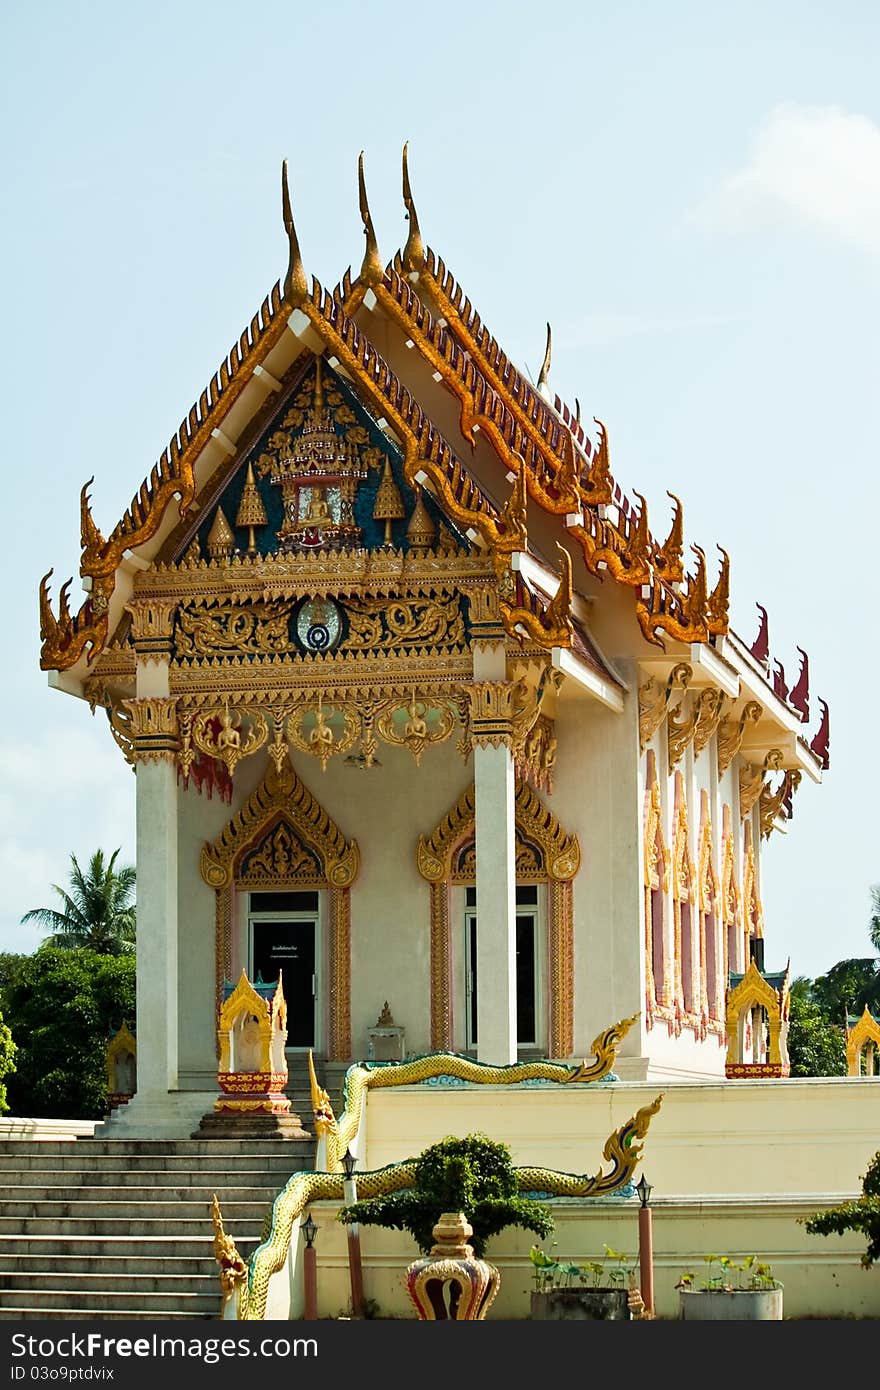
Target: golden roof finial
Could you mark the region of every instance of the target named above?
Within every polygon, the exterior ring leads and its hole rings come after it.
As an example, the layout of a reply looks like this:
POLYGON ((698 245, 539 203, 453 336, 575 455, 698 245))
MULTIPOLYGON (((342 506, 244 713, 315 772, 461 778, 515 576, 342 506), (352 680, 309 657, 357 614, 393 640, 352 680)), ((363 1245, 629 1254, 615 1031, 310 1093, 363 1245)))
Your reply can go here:
POLYGON ((363 222, 366 240, 366 247, 359 277, 362 283, 368 286, 379 284, 384 278, 384 269, 379 254, 378 247, 367 198, 364 171, 364 152, 360 151, 358 163, 359 203, 361 217, 363 222))
POLYGON ((308 297, 308 282, 302 260, 293 218, 288 183, 287 160, 282 161, 282 208, 284 225, 289 244, 289 262, 283 285, 284 298, 293 306, 300 304, 308 297))
POLYGON ((403 254, 404 269, 408 272, 417 273, 423 268, 425 261, 425 251, 421 236, 420 228, 411 189, 408 171, 408 141, 404 144, 402 157, 403 198, 409 223, 408 237, 403 254))
POLYGON ((221 559, 231 556, 235 548, 235 537, 221 506, 218 505, 215 516, 207 536, 206 545, 209 556, 213 559, 221 559))
POLYGON ((552 355, 552 339, 550 322, 548 322, 546 327, 547 331, 545 352, 541 368, 539 374, 537 386, 538 391, 541 392, 543 388, 547 387, 552 355))

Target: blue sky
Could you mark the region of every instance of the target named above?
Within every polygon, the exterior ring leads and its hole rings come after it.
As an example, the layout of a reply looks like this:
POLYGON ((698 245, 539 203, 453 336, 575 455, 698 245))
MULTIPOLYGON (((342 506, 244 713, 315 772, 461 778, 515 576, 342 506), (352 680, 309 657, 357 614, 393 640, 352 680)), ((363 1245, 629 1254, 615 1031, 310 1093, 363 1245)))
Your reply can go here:
POLYGON ((515 362, 537 373, 547 319, 554 328, 553 388, 607 423, 616 477, 647 496, 653 529, 665 535, 669 489, 683 497, 687 539, 731 552, 733 626, 751 641, 759 602, 769 609, 771 647, 793 680, 799 644, 809 651, 813 691, 831 704, 832 763, 823 787, 801 784, 790 831, 765 849, 767 964, 815 976, 843 956, 868 954, 869 885, 880 880, 873 787, 878 771, 874 693, 880 686, 876 609, 878 302, 880 298, 880 10, 871 3, 807 4, 447 4, 435 10, 402 4, 158 3, 143 7, 50 3, 5 6, 0 100, 3 345, 6 656, 0 753, 0 949, 31 949, 40 936, 17 920, 65 876, 69 851, 134 847, 134 781, 103 726, 82 704, 49 690, 38 668, 37 581, 54 564, 56 584, 78 569, 78 495, 93 474, 93 513, 106 533, 287 262, 279 209, 279 162, 287 156, 306 268, 331 285, 362 253, 355 167, 362 147, 380 248, 387 257, 406 239, 398 167, 405 138, 422 227, 515 362))

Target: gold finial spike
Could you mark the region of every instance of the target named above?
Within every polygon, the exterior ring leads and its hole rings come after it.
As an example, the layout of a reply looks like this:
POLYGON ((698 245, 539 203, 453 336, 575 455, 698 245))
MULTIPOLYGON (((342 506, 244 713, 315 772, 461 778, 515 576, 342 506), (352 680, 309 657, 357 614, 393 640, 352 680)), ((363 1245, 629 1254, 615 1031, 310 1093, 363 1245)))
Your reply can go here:
POLYGON ((418 273, 423 268, 425 261, 425 251, 421 236, 420 228, 411 189, 408 170, 408 141, 403 146, 402 160, 403 198, 409 223, 408 237, 403 254, 404 269, 409 273, 418 273))
POLYGON ((551 363, 552 351, 552 342, 551 327, 548 321, 546 328, 547 332, 545 352, 538 379, 537 388, 539 392, 548 386, 548 380, 551 363))
POLYGON ((384 278, 384 269, 379 254, 378 247, 367 198, 364 170, 364 152, 360 151, 358 163, 359 204, 366 240, 366 247, 359 277, 360 281, 368 287, 381 283, 384 278))
POLYGON ((283 285, 284 297, 293 307, 303 303, 308 296, 308 282, 302 260, 293 218, 288 183, 287 160, 282 161, 282 201, 283 221, 289 244, 289 262, 283 285))
POLYGON ((209 556, 213 559, 221 559, 231 557, 235 548, 235 538, 221 506, 218 505, 206 542, 206 546, 209 556))
POLYGON ((246 527, 249 533, 248 554, 256 554, 256 548, 254 532, 256 527, 261 527, 267 524, 268 518, 257 487, 252 464, 249 463, 241 498, 235 521, 236 527, 246 527))
POLYGON ((308 1064, 310 1083, 310 1087, 313 1110, 317 1111, 319 1107, 322 1093, 317 1078, 314 1066, 313 1055, 311 1048, 308 1055, 308 1064))
POLYGON ((579 426, 581 422, 581 408, 579 399, 575 397, 575 423, 579 426))

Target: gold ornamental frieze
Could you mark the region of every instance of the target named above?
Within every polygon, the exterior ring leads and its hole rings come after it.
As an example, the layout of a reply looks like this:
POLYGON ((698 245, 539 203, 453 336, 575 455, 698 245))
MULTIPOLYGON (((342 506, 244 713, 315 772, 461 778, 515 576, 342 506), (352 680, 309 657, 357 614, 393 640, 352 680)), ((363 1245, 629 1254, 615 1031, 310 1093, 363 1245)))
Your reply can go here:
POLYGON ((739 769, 740 819, 745 821, 767 785, 768 774, 782 769, 783 755, 780 749, 769 750, 760 766, 745 764, 739 769))
POLYGON ((426 601, 355 598, 344 605, 349 627, 348 636, 341 645, 345 649, 378 651, 416 646, 437 649, 446 647, 461 648, 467 639, 458 596, 441 592, 435 599, 426 601))
POLYGON ((693 669, 686 663, 679 663, 673 667, 665 683, 661 684, 652 676, 638 688, 639 706, 640 748, 643 752, 666 716, 671 693, 675 688, 688 689, 693 669))
POLYGON ((347 706, 329 706, 325 709, 321 696, 315 705, 299 708, 288 718, 287 729, 289 738, 294 747, 319 759, 322 772, 326 771, 327 763, 331 757, 343 755, 353 748, 361 732, 361 723, 356 710, 347 706))
POLYGON ((177 701, 173 698, 163 697, 124 700, 120 703, 130 716, 126 737, 130 738, 136 762, 174 761, 177 754, 178 742, 177 701))
POLYGON ((727 720, 719 727, 717 740, 718 776, 722 776, 740 751, 748 723, 758 723, 763 711, 762 707, 757 701, 751 700, 744 705, 738 721, 727 720))
POLYGON ((255 601, 243 603, 204 604, 181 609, 175 633, 175 655, 179 658, 187 658, 223 655, 275 654, 290 651, 293 647, 289 635, 290 618, 294 606, 293 601, 255 601))
POLYGON ((359 850, 355 840, 348 841, 324 809, 300 779, 288 760, 279 773, 270 761, 264 779, 215 840, 204 845, 200 857, 200 874, 207 885, 219 890, 228 887, 237 878, 241 863, 248 862, 250 854, 269 853, 265 843, 265 836, 283 821, 298 845, 316 856, 326 883, 338 888, 348 888, 356 877, 359 866, 359 850))
POLYGON ((268 740, 268 724, 261 711, 231 709, 228 700, 221 708, 203 711, 193 720, 191 734, 193 742, 197 748, 208 756, 223 761, 231 778, 239 760, 258 751, 268 740))
POLYGON ((175 611, 178 603, 174 599, 141 597, 132 600, 124 606, 131 619, 131 639, 138 657, 142 659, 152 656, 163 657, 170 653, 172 646, 172 636, 175 611))
POLYGON ((192 663, 172 661, 169 668, 170 691, 198 708, 229 699, 230 704, 251 704, 263 707, 298 700, 316 701, 322 691, 328 700, 406 700, 415 682, 419 689, 448 699, 473 678, 473 663, 470 651, 446 653, 423 650, 410 653, 324 653, 293 663, 285 656, 258 656, 247 658, 211 658, 192 663))
POLYGON ((409 704, 392 706, 384 710, 377 719, 376 726, 381 737, 387 744, 408 747, 418 767, 425 746, 446 741, 456 725, 456 711, 448 706, 433 707, 428 701, 418 698, 414 689, 409 704))
POLYGON ((469 734, 472 747, 498 747, 502 745, 513 746, 513 718, 515 710, 516 686, 514 682, 500 681, 476 682, 468 687, 467 694, 469 702, 469 734))

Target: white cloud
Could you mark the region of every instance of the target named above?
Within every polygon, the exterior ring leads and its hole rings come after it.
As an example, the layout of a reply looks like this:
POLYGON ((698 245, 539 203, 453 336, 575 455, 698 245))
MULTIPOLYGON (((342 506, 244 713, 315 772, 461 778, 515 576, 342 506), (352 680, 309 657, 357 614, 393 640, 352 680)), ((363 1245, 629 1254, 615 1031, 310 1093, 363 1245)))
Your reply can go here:
POLYGON ((771 110, 757 133, 749 162, 725 179, 699 210, 710 221, 730 225, 770 227, 794 220, 811 224, 847 242, 880 255, 880 126, 867 117, 835 107, 806 107, 784 104, 771 110))

